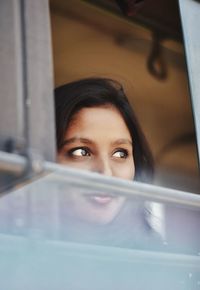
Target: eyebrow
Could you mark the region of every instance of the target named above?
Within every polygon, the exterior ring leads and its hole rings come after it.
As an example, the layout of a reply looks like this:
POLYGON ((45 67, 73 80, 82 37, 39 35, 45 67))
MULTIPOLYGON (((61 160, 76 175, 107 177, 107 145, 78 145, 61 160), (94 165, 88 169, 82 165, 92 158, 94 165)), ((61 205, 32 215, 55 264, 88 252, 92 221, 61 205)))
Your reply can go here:
POLYGON ((117 139, 116 141, 112 142, 112 145, 120 145, 127 144, 132 146, 133 145, 131 140, 123 138, 121 139, 117 139))
POLYGON ((62 146, 64 146, 72 143, 79 142, 86 144, 92 144, 95 143, 90 140, 90 139, 79 137, 72 137, 72 138, 64 140, 62 144, 62 146))
MULTIPOLYGON (((62 146, 64 146, 72 143, 79 142, 83 143, 84 144, 88 144, 90 145, 95 143, 91 140, 87 138, 79 137, 72 137, 72 138, 64 140, 62 144, 62 146)), ((118 146, 120 145, 127 144, 132 146, 132 141, 128 140, 130 139, 120 138, 122 139, 117 139, 116 141, 112 142, 112 145, 118 145, 118 146)))

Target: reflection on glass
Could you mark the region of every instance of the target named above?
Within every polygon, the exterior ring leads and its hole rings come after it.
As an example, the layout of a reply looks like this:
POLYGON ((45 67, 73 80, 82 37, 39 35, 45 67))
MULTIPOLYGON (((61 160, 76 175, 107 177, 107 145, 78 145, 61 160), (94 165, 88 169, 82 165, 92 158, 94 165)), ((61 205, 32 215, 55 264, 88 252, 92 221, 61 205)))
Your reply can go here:
POLYGON ((200 252, 200 235, 198 229, 198 224, 200 213, 198 209, 163 204, 142 199, 132 196, 123 197, 109 189, 106 198, 104 191, 99 189, 95 192, 91 189, 79 186, 72 186, 64 179, 55 174, 51 174, 20 189, 14 192, 1 197, 0 202, 0 233, 4 234, 28 237, 38 237, 39 239, 63 241, 135 249, 190 254, 198 255, 200 252), (119 203, 118 199, 124 200, 120 205, 120 209, 116 213, 115 203, 119 203))
POLYGON ((200 278, 199 274, 200 256, 199 210, 195 209, 145 201, 139 197, 127 196, 121 206, 120 211, 111 218, 104 218, 107 214, 107 210, 119 195, 109 188, 108 195, 112 201, 98 202, 105 190, 99 190, 94 194, 92 189, 79 185, 78 174, 76 186, 67 181, 66 178, 54 173, 40 179, 22 188, 1 197, 0 202, 0 249, 1 253, 0 270, 1 282, 5 289, 67 289, 107 289, 111 290, 122 289, 149 289, 149 285, 155 289, 168 289, 193 290, 198 289, 200 278))

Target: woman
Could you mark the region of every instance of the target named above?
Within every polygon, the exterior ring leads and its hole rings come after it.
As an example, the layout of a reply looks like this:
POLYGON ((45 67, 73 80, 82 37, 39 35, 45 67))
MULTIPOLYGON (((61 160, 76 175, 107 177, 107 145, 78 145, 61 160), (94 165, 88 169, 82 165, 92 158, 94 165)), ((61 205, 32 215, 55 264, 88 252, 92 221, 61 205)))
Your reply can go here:
MULTIPOLYGON (((56 119, 57 133, 57 159, 59 163, 74 167, 97 172, 110 176, 131 180, 146 181, 152 179, 153 165, 151 154, 142 132, 137 121, 134 113, 122 88, 118 83, 110 79, 98 78, 90 78, 77 81, 61 86, 55 90, 56 119)), ((124 234, 120 233, 127 225, 133 229, 127 231, 125 241, 130 235, 135 242, 147 237, 151 231, 151 226, 145 218, 145 210, 143 204, 128 202, 126 198, 122 196, 109 195, 105 193, 82 192, 78 194, 78 191, 73 191, 65 195, 65 203, 62 202, 63 210, 63 219, 68 223, 69 219, 73 225, 68 232, 73 232, 72 236, 76 236, 75 231, 83 242, 86 240, 90 242, 94 240, 91 236, 95 233, 95 239, 102 244, 102 238, 107 228, 107 233, 111 234, 111 229, 115 229, 117 223, 120 229, 118 235, 124 238, 124 234)))

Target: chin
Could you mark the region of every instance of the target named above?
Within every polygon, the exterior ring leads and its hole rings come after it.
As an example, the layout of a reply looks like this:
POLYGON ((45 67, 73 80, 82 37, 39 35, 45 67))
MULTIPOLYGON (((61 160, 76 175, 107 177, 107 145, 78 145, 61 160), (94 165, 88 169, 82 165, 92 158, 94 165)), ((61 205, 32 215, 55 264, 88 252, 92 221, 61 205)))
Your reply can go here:
POLYGON ((125 199, 126 198, 117 196, 113 197, 109 196, 109 197, 104 195, 100 197, 101 196, 93 195, 86 198, 82 204, 82 206, 78 212, 76 209, 76 213, 82 221, 84 221, 88 223, 99 225, 106 225, 112 222, 120 212, 125 201, 125 199))

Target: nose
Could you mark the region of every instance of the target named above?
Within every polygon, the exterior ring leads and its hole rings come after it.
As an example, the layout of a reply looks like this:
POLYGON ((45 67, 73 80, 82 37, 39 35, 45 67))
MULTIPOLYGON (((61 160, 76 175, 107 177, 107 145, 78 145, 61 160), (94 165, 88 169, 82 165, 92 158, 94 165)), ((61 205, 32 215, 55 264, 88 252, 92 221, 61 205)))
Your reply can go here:
POLYGON ((111 176, 113 175, 111 163, 110 164, 109 158, 108 158, 104 156, 102 157, 100 157, 95 160, 94 169, 94 171, 102 174, 107 176, 111 176))

